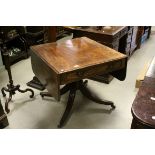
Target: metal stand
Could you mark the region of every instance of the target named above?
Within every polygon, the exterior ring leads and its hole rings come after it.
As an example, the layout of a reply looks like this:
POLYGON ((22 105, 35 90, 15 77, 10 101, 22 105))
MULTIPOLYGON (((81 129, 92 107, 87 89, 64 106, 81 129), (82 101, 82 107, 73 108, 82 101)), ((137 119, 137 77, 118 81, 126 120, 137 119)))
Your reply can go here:
POLYGON ((3 50, 2 53, 4 57, 5 66, 8 73, 9 79, 9 84, 7 84, 7 87, 3 87, 1 90, 3 97, 6 97, 6 93, 4 92, 8 92, 9 93, 9 97, 10 98, 6 99, 5 106, 5 110, 8 114, 10 111, 8 107, 9 102, 11 101, 12 97, 15 93, 17 91, 21 92, 19 93, 24 93, 28 91, 32 92, 31 93, 30 98, 33 98, 34 94, 33 90, 32 89, 28 89, 22 90, 20 89, 20 85, 18 85, 14 86, 12 78, 11 70, 10 66, 9 55, 9 51, 8 53, 6 46, 5 48, 5 44, 4 47, 1 49, 3 50))

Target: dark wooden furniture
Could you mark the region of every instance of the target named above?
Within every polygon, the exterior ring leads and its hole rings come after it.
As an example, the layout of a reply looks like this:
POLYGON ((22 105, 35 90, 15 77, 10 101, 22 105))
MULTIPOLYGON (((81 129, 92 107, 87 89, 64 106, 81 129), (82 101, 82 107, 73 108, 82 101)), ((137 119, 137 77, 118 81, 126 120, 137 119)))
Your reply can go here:
POLYGON ((58 127, 62 127, 66 121, 70 112, 72 108, 76 92, 78 89, 87 97, 97 103, 102 104, 109 105, 113 108, 115 108, 113 102, 101 100, 94 96, 86 86, 87 82, 82 80, 86 78, 92 77, 99 74, 112 72, 115 77, 121 80, 125 80, 126 72, 127 58, 125 55, 118 52, 112 49, 94 41, 85 37, 80 37, 82 38, 77 38, 72 40, 68 40, 63 43, 48 43, 40 45, 32 46, 31 49, 31 59, 32 67, 33 71, 36 76, 46 87, 49 93, 49 94, 45 93, 41 93, 41 96, 52 96, 59 101, 61 96, 68 91, 70 91, 66 109, 58 126, 58 127), (60 85, 65 85, 61 90, 60 85))
POLYGON ((123 40, 124 42, 125 40, 121 38, 123 37, 127 34, 128 30, 128 27, 126 26, 110 26, 112 27, 107 29, 105 26, 77 26, 75 27, 65 27, 65 29, 73 33, 73 37, 75 38, 85 36, 98 42, 114 49, 122 53, 126 52, 125 51, 125 44, 122 44, 123 40))
POLYGON ((56 42, 57 40, 62 38, 66 36, 67 34, 68 36, 68 30, 67 32, 63 26, 44 26, 45 34, 44 36, 45 42, 56 42))
POLYGON ((131 110, 133 118, 131 126, 131 129, 150 129, 155 128, 155 59, 154 57, 149 68, 142 84, 133 103, 131 110))
POLYGON ((125 52, 128 57, 130 57, 131 45, 132 41, 133 27, 134 26, 130 26, 129 25, 128 30, 126 41, 126 45, 125 52))
MULTIPOLYGON (((9 52, 10 59, 10 63, 11 65, 23 59, 24 59, 28 58, 29 54, 28 56, 28 50, 27 43, 24 37, 23 37, 25 33, 24 28, 25 27, 19 26, 1 26, 0 29, 0 46, 3 42, 5 44, 9 52)), ((3 64, 5 65, 3 54, 2 55, 3 64)))
POLYGON ((128 59, 129 59, 137 48, 138 45, 137 42, 138 31, 139 27, 137 26, 128 26, 128 31, 126 41, 126 45, 125 52, 128 57, 128 59))
POLYGON ((1 99, 0 101, 0 129, 7 127, 9 123, 8 122, 7 116, 6 115, 3 109, 1 102, 1 99))
POLYGON ((139 49, 144 42, 148 39, 149 39, 151 31, 151 26, 128 26, 128 31, 126 41, 126 45, 125 52, 128 57, 128 59, 131 57, 136 50, 137 49, 139 49))
MULTIPOLYGON (((128 29, 128 27, 126 26, 112 26, 108 28, 104 26, 78 26, 74 27, 65 27, 66 30, 73 33, 73 38, 75 38, 85 36, 98 42, 111 48, 115 49, 115 50, 120 52, 126 54, 125 52, 126 44, 126 40, 128 29)), ((113 78, 111 75, 107 74, 105 75, 98 75, 94 77, 93 76, 93 80, 95 80, 106 83, 110 83, 113 78)))
POLYGON ((139 26, 138 29, 137 38, 136 42, 137 40, 137 48, 138 50, 141 46, 145 41, 145 40, 149 39, 151 32, 151 26, 139 26))
POLYGON ((24 92, 30 91, 31 93, 30 98, 33 98, 34 94, 33 90, 32 89, 28 89, 22 90, 20 89, 20 85, 16 85, 16 87, 13 83, 12 76, 10 65, 10 58, 9 53, 7 49, 7 48, 3 42, 3 46, 1 47, 1 51, 2 51, 5 64, 6 69, 8 73, 9 80, 9 84, 7 84, 7 87, 3 87, 1 90, 3 97, 6 97, 6 93, 5 92, 9 93, 9 97, 8 99, 6 98, 5 106, 5 110, 8 114, 10 111, 8 107, 8 103, 11 101, 13 94, 14 96, 16 91, 17 91, 21 93, 26 93, 24 92))
MULTIPOLYGON (((35 27, 37 26, 33 27, 31 26, 26 28, 27 32, 27 37, 26 37, 29 43, 29 45, 33 45, 38 44, 50 42, 55 42, 59 39, 67 35, 66 32, 63 27, 59 26, 49 26, 35 27)), ((40 90, 44 90, 46 88, 43 85, 35 75, 32 80, 27 83, 27 85, 33 88, 40 90)))
MULTIPOLYGON (((41 44, 44 43, 46 38, 45 37, 46 28, 43 26, 26 26, 25 28, 26 32, 24 37, 28 45, 28 48, 33 45, 41 44)), ((27 86, 38 89, 39 90, 44 90, 45 88, 40 82, 37 78, 37 77, 34 76, 32 80, 28 82, 27 81, 27 86)))
POLYGON ((25 33, 24 37, 27 42, 28 46, 30 46, 44 43, 51 42, 55 42, 59 39, 65 36, 66 36, 67 31, 65 31, 65 29, 61 26, 26 26, 25 29, 25 33))
POLYGON ((30 46, 39 44, 44 43, 44 27, 42 26, 26 26, 25 28, 25 32, 24 37, 27 43, 29 49, 30 46))

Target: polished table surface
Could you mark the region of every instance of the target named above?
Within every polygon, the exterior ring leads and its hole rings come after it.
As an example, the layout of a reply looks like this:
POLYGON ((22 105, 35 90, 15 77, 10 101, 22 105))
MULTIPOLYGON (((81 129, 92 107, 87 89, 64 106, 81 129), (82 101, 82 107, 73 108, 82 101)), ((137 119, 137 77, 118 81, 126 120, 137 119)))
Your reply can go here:
MULTIPOLYGON (((127 57, 123 54, 116 51, 110 48, 90 39, 86 37, 79 38, 68 40, 62 43, 49 43, 33 46, 31 48, 31 59, 32 67, 33 71, 38 79, 44 84, 51 96, 55 97, 55 99, 60 100, 60 96, 63 94, 59 86, 67 84, 65 89, 71 89, 71 93, 73 88, 80 89, 84 95, 86 90, 84 84, 81 80, 100 74, 112 72, 116 78, 121 79, 119 80, 124 80, 126 75, 127 57), (85 91, 82 90, 85 89, 85 91)), ((69 99, 76 94, 69 95, 69 99)), ((114 107, 113 103, 109 102, 111 106, 114 107)), ((102 103, 98 100, 94 100, 96 101, 102 103)), ((67 92, 64 89, 63 92, 67 92)), ((88 96, 90 96, 90 92, 89 94, 88 96)))
POLYGON ((61 74, 75 70, 84 68, 90 66, 92 66, 105 63, 111 61, 118 60, 124 58, 126 58, 126 56, 116 51, 98 43, 92 40, 85 37, 79 38, 81 39, 67 40, 66 42, 62 43, 51 43, 35 46, 31 48, 34 52, 41 56, 41 57, 47 64, 48 65, 59 74, 61 74))

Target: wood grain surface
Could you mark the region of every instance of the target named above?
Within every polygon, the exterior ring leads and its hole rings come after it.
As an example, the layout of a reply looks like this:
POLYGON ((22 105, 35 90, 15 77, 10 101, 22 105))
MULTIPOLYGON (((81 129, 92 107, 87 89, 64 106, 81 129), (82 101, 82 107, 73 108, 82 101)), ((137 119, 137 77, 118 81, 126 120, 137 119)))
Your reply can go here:
POLYGON ((68 40, 63 43, 50 43, 33 46, 31 48, 35 53, 41 57, 45 63, 53 69, 54 69, 56 73, 60 74, 62 73, 71 71, 83 68, 90 66, 92 66, 98 64, 102 64, 107 62, 121 59, 126 57, 126 55, 120 53, 108 47, 98 43, 97 42, 85 37, 80 37, 82 38, 77 38, 72 40, 68 40))

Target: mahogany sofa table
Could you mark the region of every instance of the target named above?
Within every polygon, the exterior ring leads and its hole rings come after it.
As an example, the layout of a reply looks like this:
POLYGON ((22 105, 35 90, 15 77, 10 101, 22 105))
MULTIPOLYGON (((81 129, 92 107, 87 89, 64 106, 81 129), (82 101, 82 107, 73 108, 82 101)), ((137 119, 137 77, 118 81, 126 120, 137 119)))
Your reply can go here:
POLYGON ((32 67, 33 71, 36 76, 47 89, 49 93, 41 93, 41 97, 47 96, 51 96, 55 98, 55 99, 59 101, 61 96, 68 91, 70 91, 68 100, 66 108, 58 127, 63 127, 69 115, 72 108, 75 96, 77 90, 80 90, 83 95, 87 97, 91 100, 97 103, 102 104, 109 105, 113 108, 115 108, 114 102, 109 101, 101 100, 93 95, 93 94, 86 86, 88 81, 82 81, 84 79, 98 75, 103 73, 107 73, 112 72, 113 76, 114 76, 120 80, 124 80, 126 75, 127 56, 114 50, 97 42, 85 37, 75 38, 77 39, 68 40, 62 43, 49 43, 33 46, 31 48, 31 59, 32 67), (60 85, 65 85, 61 90, 60 85))

